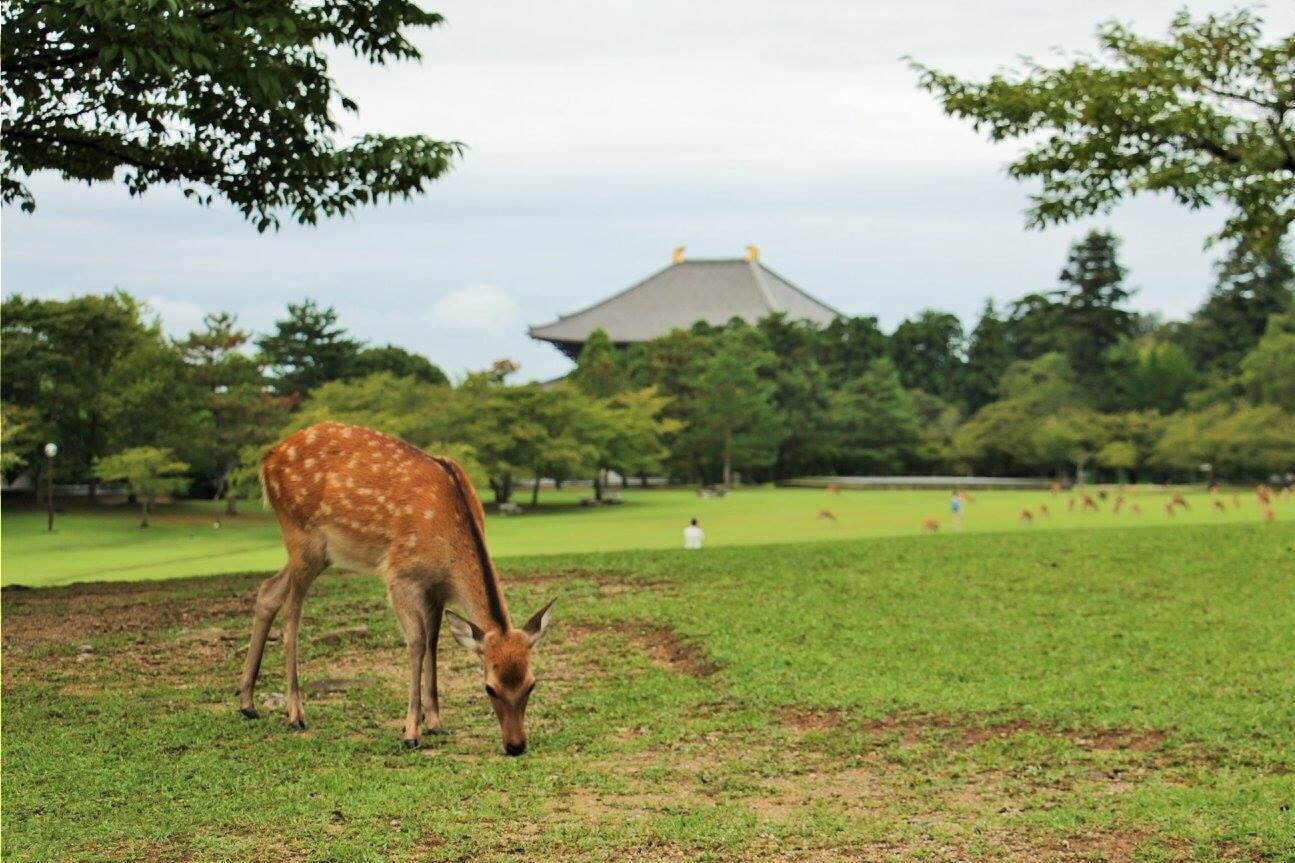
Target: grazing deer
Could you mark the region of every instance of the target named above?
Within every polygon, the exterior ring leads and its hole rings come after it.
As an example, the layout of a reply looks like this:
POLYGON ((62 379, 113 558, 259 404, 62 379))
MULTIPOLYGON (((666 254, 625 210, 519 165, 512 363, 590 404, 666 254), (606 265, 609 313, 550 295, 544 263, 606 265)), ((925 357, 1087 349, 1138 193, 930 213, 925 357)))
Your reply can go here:
POLYGON ((1046 504, 1039 504, 1038 508, 1042 515, 1046 517, 1050 517, 1050 510, 1046 504))
POLYGON ((1273 490, 1265 484, 1261 484, 1255 487, 1256 496, 1261 506, 1268 506, 1272 503, 1273 490))
POLYGON ((1029 508, 1023 508, 1019 516, 1019 520, 1023 522, 1032 524, 1034 516, 1029 508))
POLYGON ((1216 511, 1221 512, 1226 512, 1227 508, 1226 504, 1221 500, 1217 499, 1213 501, 1213 506, 1216 511))
POLYGON ((938 533, 940 529, 940 524, 939 520, 933 517, 928 517, 922 522, 924 531, 933 534, 938 533))
POLYGON ((827 519, 836 522, 837 518, 833 512, 825 508, 819 510, 817 517, 819 519, 827 519))
POLYGON ((264 497, 279 521, 289 560, 279 574, 264 581, 258 590, 249 649, 238 694, 241 712, 251 720, 257 717, 253 696, 268 630, 281 606, 286 606, 283 634, 287 680, 286 710, 291 726, 299 730, 306 728, 298 678, 298 635, 304 598, 313 580, 332 562, 377 572, 385 581, 391 605, 404 633, 409 656, 409 697, 403 737, 406 747, 417 748, 424 719, 430 733, 442 733, 437 686, 437 643, 445 603, 456 602, 466 610, 468 619, 446 611, 455 640, 482 658, 485 689, 498 720, 508 756, 525 752, 524 714, 536 679, 530 669, 530 653, 550 628, 552 601, 519 628, 514 628, 484 540, 484 512, 466 473, 452 459, 428 455, 399 439, 364 428, 327 421, 292 434, 269 451, 262 460, 260 474, 264 497))
POLYGON ((1082 504, 1082 509, 1084 510, 1099 511, 1099 507, 1092 497, 1087 494, 1081 494, 1082 504))
POLYGON ((1109 492, 1105 489, 1100 489, 1097 493, 1099 499, 1105 501, 1108 497, 1109 492))
POLYGON ((1190 510, 1191 508, 1185 497, 1180 493, 1175 493, 1170 501, 1170 506, 1180 506, 1186 510, 1190 510))

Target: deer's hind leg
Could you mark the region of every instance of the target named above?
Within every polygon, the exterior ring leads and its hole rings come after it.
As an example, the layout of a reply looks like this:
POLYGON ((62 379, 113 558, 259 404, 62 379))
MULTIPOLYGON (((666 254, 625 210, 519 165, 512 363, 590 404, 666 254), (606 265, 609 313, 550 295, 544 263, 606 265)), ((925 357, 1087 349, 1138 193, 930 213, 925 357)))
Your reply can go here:
POLYGON ((310 584, 328 564, 322 541, 290 525, 283 525, 285 545, 288 551, 288 561, 277 575, 265 580, 259 587, 254 611, 251 639, 238 694, 241 712, 248 718, 258 718, 253 696, 270 627, 282 606, 288 601, 289 609, 286 615, 292 627, 285 626, 285 651, 289 657, 290 679, 295 678, 296 628, 300 618, 300 602, 310 584), (290 642, 288 635, 289 627, 293 634, 290 642))

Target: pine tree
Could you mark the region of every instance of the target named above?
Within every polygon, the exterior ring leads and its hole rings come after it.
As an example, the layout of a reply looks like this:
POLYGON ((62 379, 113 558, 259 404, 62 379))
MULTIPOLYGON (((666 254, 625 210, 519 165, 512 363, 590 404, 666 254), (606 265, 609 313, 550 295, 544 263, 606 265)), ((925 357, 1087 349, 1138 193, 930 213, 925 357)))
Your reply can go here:
POLYGON ((263 353, 267 364, 274 370, 277 390, 284 395, 302 396, 325 382, 348 377, 352 372, 361 346, 360 342, 345 338, 346 330, 337 325, 337 313, 332 307, 322 308, 313 300, 306 299, 300 304, 288 304, 288 317, 275 323, 276 332, 258 339, 256 343, 263 353))

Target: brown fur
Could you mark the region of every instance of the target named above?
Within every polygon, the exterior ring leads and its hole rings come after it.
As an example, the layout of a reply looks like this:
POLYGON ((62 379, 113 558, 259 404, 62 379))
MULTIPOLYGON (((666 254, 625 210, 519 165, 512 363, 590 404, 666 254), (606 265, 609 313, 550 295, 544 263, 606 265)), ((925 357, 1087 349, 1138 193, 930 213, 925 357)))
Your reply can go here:
POLYGON ((1190 510, 1190 505, 1184 496, 1180 493, 1176 493, 1172 497, 1169 504, 1171 507, 1175 506, 1179 506, 1186 510, 1190 510))
POLYGON ((922 522, 924 531, 934 534, 939 532, 940 528, 940 524, 939 520, 933 517, 928 517, 922 522))
POLYGON ((437 643, 445 604, 456 601, 468 611, 473 645, 483 659, 486 682, 498 695, 492 699, 509 753, 516 754, 526 747, 522 720, 532 678, 528 655, 548 619, 537 615, 520 630, 514 628, 484 543, 484 511, 463 468, 450 459, 431 457, 410 444, 369 429, 325 421, 292 434, 266 453, 260 468, 264 497, 277 515, 289 560, 279 574, 264 581, 258 592, 251 640, 238 695, 243 714, 255 718, 253 694, 269 627, 281 607, 286 606, 283 633, 287 675, 287 715, 293 727, 305 728, 304 712, 297 676, 298 633, 303 601, 312 582, 329 563, 378 573, 386 583, 389 599, 406 638, 410 663, 410 690, 404 737, 407 745, 416 746, 424 718, 432 732, 441 731, 437 685, 437 643))
POLYGON ((1026 523, 1033 523, 1033 513, 1027 508, 1020 511, 1019 520, 1026 523))
POLYGON ((836 522, 837 518, 833 512, 827 509, 820 509, 817 516, 818 519, 827 519, 836 522))

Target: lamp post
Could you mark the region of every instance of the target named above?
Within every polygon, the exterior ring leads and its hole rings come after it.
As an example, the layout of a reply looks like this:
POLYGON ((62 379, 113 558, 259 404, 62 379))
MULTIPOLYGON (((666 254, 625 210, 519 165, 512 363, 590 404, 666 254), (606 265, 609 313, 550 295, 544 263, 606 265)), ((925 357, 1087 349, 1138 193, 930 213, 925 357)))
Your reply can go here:
POLYGON ((53 528, 54 511, 52 483, 53 467, 53 461, 58 452, 58 445, 50 441, 44 447, 44 452, 47 458, 46 482, 47 490, 47 532, 52 532, 53 528))

